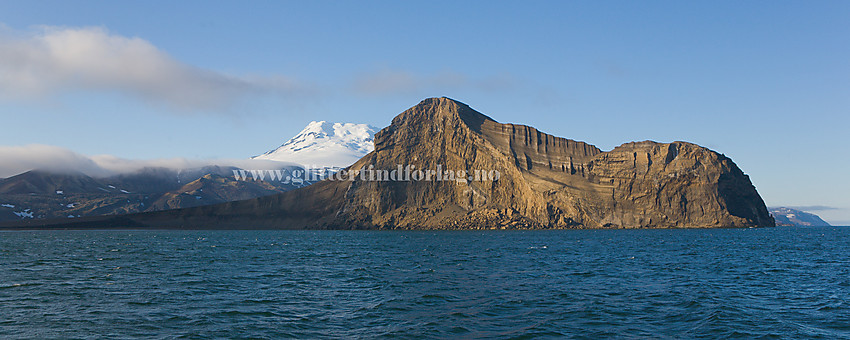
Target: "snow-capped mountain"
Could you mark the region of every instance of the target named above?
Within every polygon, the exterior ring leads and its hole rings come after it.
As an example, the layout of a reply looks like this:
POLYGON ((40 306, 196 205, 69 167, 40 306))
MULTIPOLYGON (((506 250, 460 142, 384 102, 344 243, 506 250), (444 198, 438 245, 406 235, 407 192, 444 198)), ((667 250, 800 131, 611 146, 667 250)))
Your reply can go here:
POLYGON ((806 212, 799 210, 786 207, 769 207, 768 209, 770 213, 775 219, 777 225, 784 226, 829 226, 831 225, 815 214, 806 212))
POLYGON ((300 133, 279 147, 263 154, 251 158, 253 159, 272 160, 297 163, 309 168, 319 169, 323 168, 336 169, 346 167, 352 164, 363 156, 374 150, 374 143, 373 138, 377 128, 365 124, 343 123, 331 123, 324 121, 312 121, 300 133))

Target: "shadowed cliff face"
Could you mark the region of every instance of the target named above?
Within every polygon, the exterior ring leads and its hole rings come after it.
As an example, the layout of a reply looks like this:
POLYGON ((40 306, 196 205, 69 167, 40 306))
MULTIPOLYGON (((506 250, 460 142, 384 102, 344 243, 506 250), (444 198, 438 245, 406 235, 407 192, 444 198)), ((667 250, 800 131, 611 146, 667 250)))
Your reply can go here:
POLYGON ((734 227, 773 226, 773 220, 748 177, 727 157, 691 143, 679 142, 664 144, 650 141, 624 144, 606 153, 586 143, 548 135, 528 126, 499 123, 461 103, 447 98, 430 98, 394 117, 392 124, 375 134, 375 150, 347 169, 384 171, 384 175, 401 166, 411 165, 418 169, 473 173, 480 171, 499 173, 498 179, 486 177, 470 181, 460 177, 453 180, 431 181, 378 181, 357 176, 352 180, 319 182, 308 187, 273 196, 219 205, 128 216, 135 224, 167 228, 393 228, 416 229, 543 228, 734 227))

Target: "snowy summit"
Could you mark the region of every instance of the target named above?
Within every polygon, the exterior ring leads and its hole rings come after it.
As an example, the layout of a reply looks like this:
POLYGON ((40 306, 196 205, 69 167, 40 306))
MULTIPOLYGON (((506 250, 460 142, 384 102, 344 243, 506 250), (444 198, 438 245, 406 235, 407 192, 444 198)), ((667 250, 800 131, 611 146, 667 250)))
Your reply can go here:
POLYGON ((324 121, 312 121, 301 132, 277 148, 251 159, 271 160, 297 163, 310 168, 341 168, 349 166, 365 155, 374 150, 373 138, 377 128, 365 124, 343 123, 331 123, 324 121))

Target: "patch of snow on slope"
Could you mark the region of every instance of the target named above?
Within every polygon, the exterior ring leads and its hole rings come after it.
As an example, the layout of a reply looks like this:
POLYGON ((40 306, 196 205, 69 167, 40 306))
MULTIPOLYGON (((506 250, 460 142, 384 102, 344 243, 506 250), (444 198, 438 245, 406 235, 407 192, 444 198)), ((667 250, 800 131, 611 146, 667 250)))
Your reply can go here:
POLYGON ((14 212, 15 215, 22 218, 34 218, 33 214, 34 213, 29 210, 31 209, 26 209, 26 210, 19 212, 14 212))

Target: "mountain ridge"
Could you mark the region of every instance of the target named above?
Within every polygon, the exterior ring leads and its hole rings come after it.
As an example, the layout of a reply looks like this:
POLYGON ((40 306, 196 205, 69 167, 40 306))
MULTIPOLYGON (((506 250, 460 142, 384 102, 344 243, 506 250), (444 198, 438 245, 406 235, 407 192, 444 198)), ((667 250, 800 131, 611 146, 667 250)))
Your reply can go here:
POLYGON ((235 167, 219 166, 206 166, 192 169, 144 168, 139 171, 101 178, 95 178, 80 172, 61 172, 33 170, 0 180, 0 221, 11 221, 23 219, 74 218, 89 216, 112 215, 180 208, 245 199, 274 194, 302 186, 297 184, 274 181, 240 181, 232 177, 235 167))
MULTIPOLYGON (((58 170, 33 169, 7 178, 0 178, 0 203, 7 206, 0 206, 0 221, 10 221, 28 218, 63 218, 121 214, 198 206, 252 198, 280 193, 304 185, 269 181, 244 181, 228 177, 236 177, 233 170, 242 170, 239 166, 211 165, 178 168, 155 166, 146 166, 133 171, 124 171, 113 174, 88 174, 70 169, 58 170)), ((313 121, 283 146, 296 146, 294 159, 303 162, 305 155, 319 155, 317 163, 309 163, 305 165, 323 166, 310 175, 303 176, 302 180, 313 181, 326 175, 328 171, 338 170, 340 165, 348 165, 373 149, 372 139, 374 128, 365 124, 341 123, 329 123, 325 121, 313 121)), ((257 164, 246 173, 282 170, 291 175, 296 162, 285 154, 277 154, 278 158, 270 157, 274 162, 250 161, 257 164)), ((279 147, 264 155, 283 149, 279 147)), ((255 155, 254 159, 265 160, 255 155)))

